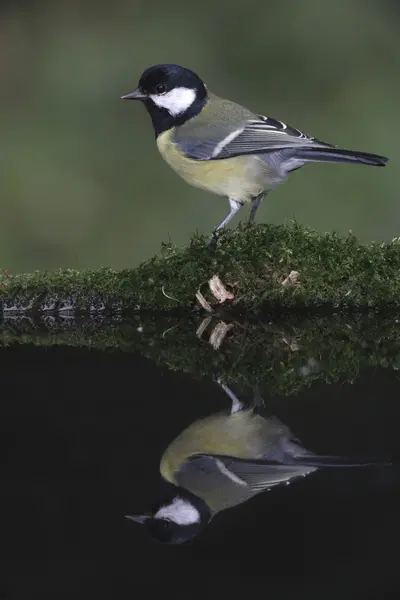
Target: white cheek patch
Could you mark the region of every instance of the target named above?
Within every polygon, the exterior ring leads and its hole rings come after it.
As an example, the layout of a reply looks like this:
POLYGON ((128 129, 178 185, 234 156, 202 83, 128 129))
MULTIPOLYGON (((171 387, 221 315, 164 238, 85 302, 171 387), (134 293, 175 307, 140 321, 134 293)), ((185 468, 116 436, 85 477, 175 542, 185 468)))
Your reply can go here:
POLYGON ((149 96, 156 105, 167 110, 173 116, 177 116, 183 113, 192 105, 196 98, 196 91, 193 89, 182 87, 177 87, 162 95, 152 94, 149 96))
POLYGON ((167 519, 179 525, 189 525, 200 522, 200 513, 193 505, 181 498, 175 498, 171 504, 161 507, 155 515, 155 518, 163 519, 167 519))

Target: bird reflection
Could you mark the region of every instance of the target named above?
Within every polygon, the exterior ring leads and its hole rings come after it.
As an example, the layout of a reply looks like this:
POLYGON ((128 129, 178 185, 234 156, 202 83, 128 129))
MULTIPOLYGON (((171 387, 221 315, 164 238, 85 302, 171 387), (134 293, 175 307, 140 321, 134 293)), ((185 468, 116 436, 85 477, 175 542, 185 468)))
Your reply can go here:
POLYGON ((263 416, 263 401, 257 393, 249 405, 243 404, 227 385, 218 381, 231 400, 231 408, 195 421, 179 434, 167 447, 161 459, 160 470, 163 480, 169 484, 168 491, 149 513, 138 515, 125 515, 130 519, 145 526, 153 538, 166 543, 181 543, 196 537, 217 513, 245 502, 255 495, 278 486, 287 485, 298 478, 305 477, 322 467, 364 466, 371 463, 351 461, 345 458, 317 455, 303 447, 300 441, 294 437, 289 428, 276 417, 263 416))

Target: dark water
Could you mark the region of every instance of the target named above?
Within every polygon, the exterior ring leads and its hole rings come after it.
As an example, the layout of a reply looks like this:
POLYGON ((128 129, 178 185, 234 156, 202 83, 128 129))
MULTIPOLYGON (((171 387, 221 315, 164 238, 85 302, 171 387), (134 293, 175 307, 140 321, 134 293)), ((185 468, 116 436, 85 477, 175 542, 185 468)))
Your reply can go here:
MULTIPOLYGON (((290 596, 336 598, 381 598, 388 589, 399 591, 397 542, 400 534, 400 480, 397 466, 351 469, 325 469, 267 493, 260 493, 247 502, 219 513, 199 536, 183 545, 163 545, 151 540, 144 528, 124 518, 124 514, 146 512, 160 492, 159 460, 170 442, 194 420, 228 407, 230 402, 217 383, 162 369, 140 355, 112 352, 106 353, 62 347, 49 350, 26 346, 13 346, 0 351, 1 492, 0 531, 2 598, 105 598, 137 595, 139 584, 167 591, 182 589, 190 595, 203 580, 216 575, 228 593, 234 589, 257 589, 265 596, 276 598, 290 596)), ((328 385, 316 383, 293 397, 271 397, 266 389, 260 389, 268 411, 279 417, 306 446, 318 453, 400 460, 400 382, 396 371, 377 369, 362 371, 354 382, 328 385)))

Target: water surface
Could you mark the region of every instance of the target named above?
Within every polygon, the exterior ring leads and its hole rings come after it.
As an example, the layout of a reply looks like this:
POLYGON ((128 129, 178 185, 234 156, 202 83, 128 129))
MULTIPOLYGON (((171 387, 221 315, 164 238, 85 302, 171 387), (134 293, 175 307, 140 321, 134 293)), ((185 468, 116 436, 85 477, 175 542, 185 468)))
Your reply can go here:
MULTIPOLYGON (((152 588, 154 582, 169 591, 182 584, 182 572, 191 578, 191 587, 208 575, 221 577, 228 589, 236 587, 236 580, 262 586, 278 597, 290 592, 304 598, 313 593, 329 598, 382 597, 385 589, 398 588, 396 544, 400 531, 398 467, 320 470, 305 478, 257 495, 247 502, 218 514, 197 538, 182 545, 163 545, 151 539, 144 528, 124 518, 125 514, 147 511, 160 491, 160 458, 170 442, 193 421, 229 407, 228 397, 214 381, 159 367, 141 354, 62 347, 42 348, 27 344, 0 349, 1 494, 1 559, 7 574, 5 598, 33 598, 48 593, 58 597, 101 597, 137 592, 139 580, 152 588)), ((351 381, 328 385, 318 381, 289 396, 270 395, 267 384, 259 386, 267 411, 282 420, 305 445, 317 453, 399 460, 400 379, 395 369, 365 368, 351 381)), ((250 398, 252 391, 236 385, 235 390, 250 398)))

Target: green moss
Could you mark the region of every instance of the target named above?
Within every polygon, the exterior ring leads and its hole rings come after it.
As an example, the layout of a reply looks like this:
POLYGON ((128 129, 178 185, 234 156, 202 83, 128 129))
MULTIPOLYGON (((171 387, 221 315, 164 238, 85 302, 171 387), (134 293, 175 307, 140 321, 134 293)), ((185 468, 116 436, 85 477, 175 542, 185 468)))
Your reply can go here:
POLYGON ((250 387, 262 383, 278 394, 289 395, 316 380, 328 383, 355 379, 363 367, 384 367, 396 369, 400 368, 400 324, 393 318, 359 314, 350 316, 320 317, 287 316, 283 319, 267 321, 235 321, 217 351, 210 342, 212 333, 219 321, 211 318, 200 339, 196 334, 202 319, 198 317, 187 318, 139 316, 120 323, 104 319, 92 320, 31 320, 26 317, 6 322, 0 332, 0 345, 5 346, 18 343, 49 347, 64 345, 109 351, 139 352, 163 367, 212 379, 221 378, 232 383, 240 383, 250 387))
POLYGON ((257 311, 277 307, 290 309, 326 307, 332 310, 336 308, 376 307, 380 309, 400 307, 400 241, 397 237, 391 243, 363 245, 351 234, 342 239, 336 233, 322 234, 294 223, 286 225, 275 226, 269 224, 240 226, 233 235, 220 237, 216 248, 206 244, 205 237, 195 236, 187 248, 164 245, 158 255, 140 265, 137 269, 117 271, 105 268, 95 271, 60 270, 2 277, 0 281, 0 292, 5 308, 29 311, 72 309, 85 311, 108 310, 148 310, 191 309, 196 303, 195 295, 199 288, 207 300, 214 306, 218 304, 208 289, 208 279, 217 274, 235 299, 224 304, 224 310, 229 305, 240 311, 257 311), (282 282, 292 270, 300 272, 298 284, 285 287, 282 282))

